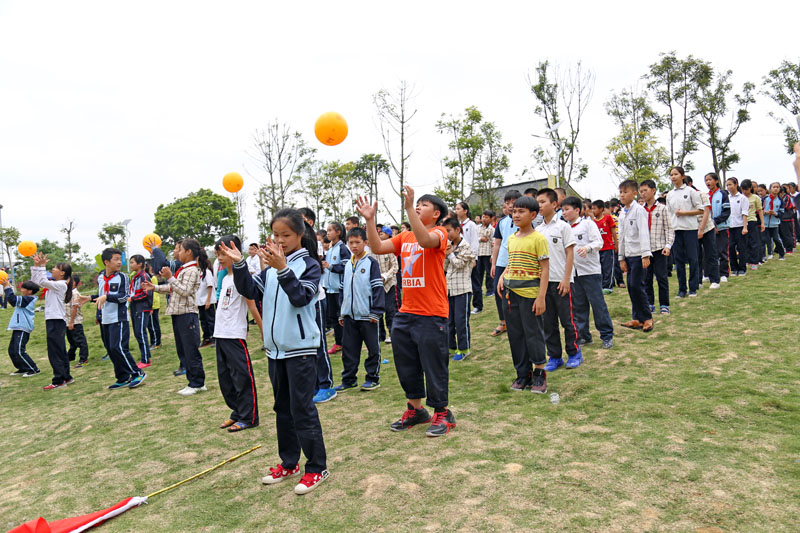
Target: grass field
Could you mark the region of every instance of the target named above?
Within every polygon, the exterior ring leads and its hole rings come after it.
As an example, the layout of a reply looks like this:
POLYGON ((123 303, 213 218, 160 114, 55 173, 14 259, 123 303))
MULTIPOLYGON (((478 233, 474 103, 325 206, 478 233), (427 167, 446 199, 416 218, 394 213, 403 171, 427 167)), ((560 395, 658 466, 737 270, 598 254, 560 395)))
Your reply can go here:
MULTIPOLYGON (((372 392, 350 391, 320 408, 332 478, 308 496, 294 496, 291 483, 265 488, 259 478, 278 461, 271 396, 264 353, 253 350, 262 426, 232 435, 216 428, 229 414, 218 391, 213 351, 203 350, 209 391, 187 399, 175 394, 186 382, 171 375, 177 361, 167 320, 161 322, 166 336, 142 388, 107 391, 114 378, 110 363, 101 359, 98 328, 87 323, 92 365, 73 371, 77 383, 65 389, 42 392, 51 376, 45 350, 43 317, 39 312, 29 351, 44 372, 30 379, 7 376, 14 369, 5 357, 0 363, 0 530, 42 515, 51 520, 96 511, 129 496, 144 495, 185 478, 259 443, 262 449, 107 523, 103 531, 332 531, 347 530, 400 531, 796 531, 800 520, 800 361, 796 283, 800 275, 800 256, 773 262, 714 291, 702 289, 698 298, 673 301, 673 316, 659 319, 650 335, 616 327, 615 349, 599 350, 599 340, 584 348, 585 364, 575 371, 558 370, 548 376, 549 392, 559 392, 561 403, 553 406, 547 396, 509 391, 514 375, 506 337, 492 338, 487 334, 496 323, 493 301, 472 322, 474 353, 468 360, 450 365, 450 399, 459 426, 447 437, 427 440, 421 427, 398 435, 387 428, 406 406, 392 364, 382 366, 382 388, 372 392)), ((630 318, 627 294, 620 290, 607 298, 615 324, 630 318)), ((2 330, 0 342, 5 349, 10 334, 2 330)), ((12 312, 0 311, 3 329, 12 312)), ((342 361, 333 358, 337 383, 342 361)), ((252 349, 261 344, 251 336, 252 349)))

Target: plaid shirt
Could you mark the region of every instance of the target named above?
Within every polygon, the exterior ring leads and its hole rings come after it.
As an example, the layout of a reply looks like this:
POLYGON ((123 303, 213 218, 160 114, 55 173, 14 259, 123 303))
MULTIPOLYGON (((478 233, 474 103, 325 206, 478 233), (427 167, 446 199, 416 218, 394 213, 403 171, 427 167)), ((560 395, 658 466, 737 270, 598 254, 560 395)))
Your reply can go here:
POLYGON ((446 257, 444 266, 446 274, 446 281, 449 297, 472 292, 471 275, 472 269, 475 264, 476 254, 470 245, 462 238, 458 245, 454 247, 453 251, 446 257))
POLYGON ((664 249, 670 249, 674 241, 674 232, 666 206, 656 201, 652 207, 644 206, 649 216, 650 240, 650 247, 652 252, 658 251, 664 249))
POLYGON ((157 285, 154 287, 156 292, 163 293, 169 293, 170 297, 165 312, 166 315, 179 315, 193 313, 198 313, 198 308, 196 302, 196 294, 201 282, 201 272, 194 260, 179 268, 175 275, 169 278, 166 285, 157 285))
POLYGON ((487 226, 479 225, 478 229, 479 245, 478 256, 492 256, 493 236, 495 229, 491 224, 487 226), (487 242, 481 242, 480 239, 485 237, 487 242))
POLYGON ((388 253, 390 254, 371 254, 378 262, 380 269, 384 289, 387 293, 397 283, 397 279, 396 275, 398 271, 398 265, 397 258, 394 254, 388 253))

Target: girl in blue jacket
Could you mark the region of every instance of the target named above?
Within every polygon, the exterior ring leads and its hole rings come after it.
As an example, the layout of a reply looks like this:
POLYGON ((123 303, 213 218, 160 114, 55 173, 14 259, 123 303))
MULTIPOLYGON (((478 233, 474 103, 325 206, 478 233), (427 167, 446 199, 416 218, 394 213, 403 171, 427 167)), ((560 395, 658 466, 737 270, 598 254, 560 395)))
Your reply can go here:
POLYGON ((233 262, 234 284, 240 294, 248 299, 263 298, 263 331, 269 366, 269 373, 273 391, 278 445, 281 462, 262 479, 263 484, 277 484, 300 473, 299 461, 301 450, 306 455, 305 473, 293 490, 298 494, 306 494, 315 488, 329 476, 321 425, 313 399, 317 380, 316 359, 321 334, 316 319, 316 306, 322 269, 317 254, 317 241, 313 232, 297 209, 283 209, 277 212, 271 223, 273 237, 258 253, 269 267, 252 277, 239 250, 221 242, 219 253, 228 255, 233 262))
POLYGON ((333 222, 328 225, 327 236, 331 244, 322 261, 322 266, 324 270, 322 282, 326 292, 326 310, 328 322, 328 327, 332 327, 334 331, 334 343, 327 353, 332 355, 342 350, 342 338, 343 330, 339 322, 340 309, 342 301, 341 291, 345 266, 350 259, 351 254, 347 246, 342 241, 344 234, 344 228, 340 222, 333 222))

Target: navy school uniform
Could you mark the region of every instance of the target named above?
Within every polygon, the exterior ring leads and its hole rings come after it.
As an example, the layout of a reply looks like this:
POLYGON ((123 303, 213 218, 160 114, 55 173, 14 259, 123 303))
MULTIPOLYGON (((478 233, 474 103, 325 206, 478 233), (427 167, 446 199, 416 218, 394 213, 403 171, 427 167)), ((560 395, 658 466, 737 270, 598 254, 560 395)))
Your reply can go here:
POLYGON ((340 240, 336 244, 331 246, 325 255, 325 261, 329 264, 329 268, 324 271, 322 278, 322 282, 327 294, 326 299, 328 326, 333 328, 335 344, 342 346, 342 327, 338 322, 340 314, 342 278, 347 263, 351 257, 351 253, 347 246, 340 240))
POLYGON ((279 453, 284 468, 293 469, 299 462, 301 450, 307 459, 305 473, 320 473, 326 470, 326 453, 319 416, 313 398, 317 382, 316 357, 322 334, 316 320, 317 301, 322 270, 319 262, 310 257, 307 250, 301 248, 286 257, 287 267, 279 272, 269 267, 256 276, 251 276, 244 259, 234 265, 234 283, 237 290, 245 298, 262 300, 264 340, 267 351, 270 379, 273 390, 279 453))
POLYGON ((113 365, 116 379, 119 383, 127 382, 141 374, 129 350, 129 341, 130 331, 127 314, 128 288, 127 276, 121 272, 117 272, 107 277, 104 271, 97 277, 98 295, 92 295, 92 301, 96 301, 98 297, 106 295, 107 299, 100 313, 102 326, 105 333, 108 352, 113 365))
POLYGON ((141 362, 147 364, 150 362, 151 353, 148 341, 148 331, 151 327, 153 296, 152 291, 145 291, 142 287, 142 283, 151 281, 147 273, 140 271, 135 274, 131 279, 130 284, 130 308, 134 335, 139 346, 141 357, 141 362))
POLYGON ((378 383, 380 366, 379 320, 384 311, 385 295, 379 264, 375 258, 365 255, 354 264, 352 260, 348 261, 345 267, 340 318, 344 322, 342 359, 343 363, 342 382, 343 386, 351 386, 356 384, 362 344, 366 345, 368 355, 365 363, 366 381, 378 383))
POLYGON ((38 367, 26 351, 26 346, 34 326, 34 313, 37 297, 33 295, 26 296, 15 294, 11 287, 5 289, 5 302, 15 308, 9 322, 8 329, 12 333, 8 349, 8 353, 13 365, 18 371, 35 373, 39 371, 38 367))

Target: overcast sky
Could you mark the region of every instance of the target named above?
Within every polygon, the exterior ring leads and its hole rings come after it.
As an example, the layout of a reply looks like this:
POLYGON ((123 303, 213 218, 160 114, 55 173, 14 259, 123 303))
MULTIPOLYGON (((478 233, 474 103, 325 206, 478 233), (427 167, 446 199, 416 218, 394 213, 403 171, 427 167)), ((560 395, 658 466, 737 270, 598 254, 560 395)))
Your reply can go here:
MULTIPOLYGON (((544 59, 566 66, 579 61, 596 73, 595 93, 580 139, 582 157, 589 165, 589 177, 576 186, 585 196, 608 199, 614 192, 614 184, 602 162, 605 146, 617 130, 602 108, 610 93, 636 84, 661 52, 674 50, 710 61, 719 69, 733 69, 736 88, 746 80, 759 84, 763 75, 797 50, 797 3, 769 3, 769 9, 748 5, 747 11, 701 2, 424 2, 89 2, 37 2, 0 0, 0 199, 3 224, 19 227, 25 240, 56 239, 63 242, 59 227, 68 219, 76 220, 76 241, 92 256, 102 248, 96 234, 103 223, 132 219, 130 253, 141 252, 141 237, 154 229, 153 214, 157 206, 203 187, 222 193, 221 176, 230 171, 242 172, 251 203, 258 183, 245 172, 261 177, 246 155, 253 131, 275 118, 292 125, 317 147, 320 159, 350 161, 365 153, 383 153, 371 96, 380 88, 393 89, 403 78, 416 86, 410 181, 420 192, 430 191, 441 180, 440 163, 447 141, 433 127, 441 113, 457 113, 475 104, 513 146, 508 184, 533 163, 530 155, 543 126, 533 115, 534 102, 525 78, 544 59), (349 120, 349 138, 337 147, 321 146, 312 135, 316 116, 333 109, 349 120)), ((743 126, 734 143, 742 158, 734 173, 737 177, 787 181, 792 178, 791 158, 784 152, 781 129, 766 113, 778 109, 760 94, 751 121, 743 126)), ((699 176, 710 169, 710 156, 702 150, 693 156, 699 176)), ((246 235, 256 237, 255 209, 251 205, 246 218, 246 235)))

